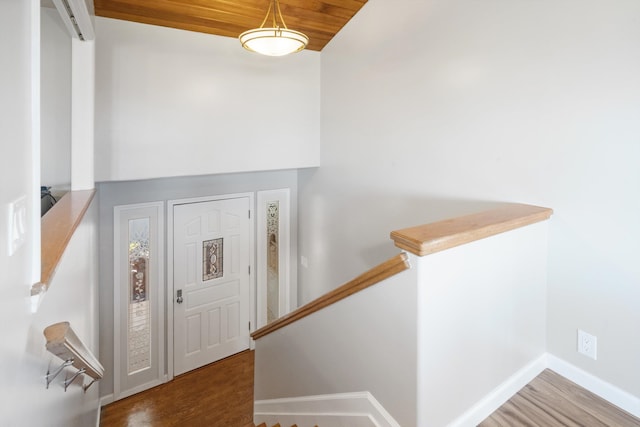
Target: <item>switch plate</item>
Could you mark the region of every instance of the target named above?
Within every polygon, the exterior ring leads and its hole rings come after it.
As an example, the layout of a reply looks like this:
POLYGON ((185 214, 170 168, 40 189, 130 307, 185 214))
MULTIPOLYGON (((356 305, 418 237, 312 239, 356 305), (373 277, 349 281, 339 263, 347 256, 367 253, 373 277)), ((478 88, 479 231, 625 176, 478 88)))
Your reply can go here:
POLYGON ((26 223, 27 219, 26 202, 26 196, 22 196, 9 204, 8 227, 8 253, 11 257, 24 244, 26 233, 26 223))
POLYGON ((578 346, 577 351, 582 354, 595 360, 597 360, 597 337, 579 329, 578 330, 578 346))

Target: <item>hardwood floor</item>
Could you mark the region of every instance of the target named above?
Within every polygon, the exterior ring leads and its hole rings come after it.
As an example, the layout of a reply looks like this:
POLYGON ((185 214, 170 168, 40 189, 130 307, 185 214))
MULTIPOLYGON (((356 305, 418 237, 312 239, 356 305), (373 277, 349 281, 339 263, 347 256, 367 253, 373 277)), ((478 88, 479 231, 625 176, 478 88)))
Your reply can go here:
MULTIPOLYGON (((171 427, 176 426, 205 427, 252 427, 253 401, 254 351, 246 351, 180 376, 170 382, 103 407, 100 426, 105 427, 171 427)), ((545 370, 493 414, 481 423, 479 427, 640 427, 640 420, 621 410, 582 388, 549 370, 545 370)))
POLYGON ((239 427, 252 426, 253 406, 254 351, 246 351, 177 377, 172 381, 149 390, 105 406, 102 410, 100 426, 105 427, 140 427, 144 426, 157 427, 183 426, 198 427, 239 427))
POLYGON ((549 427, 564 426, 587 427, 605 426, 610 427, 625 427, 640 426, 640 420, 623 411, 590 392, 570 381, 549 370, 545 370, 537 377, 489 417, 478 426, 483 427, 511 427, 516 426, 529 427, 549 427))

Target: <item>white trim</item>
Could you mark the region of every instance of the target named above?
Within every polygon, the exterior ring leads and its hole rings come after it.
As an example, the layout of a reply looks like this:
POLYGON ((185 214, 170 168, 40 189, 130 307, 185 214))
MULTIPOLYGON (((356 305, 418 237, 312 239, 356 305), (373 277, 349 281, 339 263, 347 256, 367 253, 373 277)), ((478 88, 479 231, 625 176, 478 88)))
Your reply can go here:
POLYGON ((173 332, 174 330, 173 300, 174 275, 173 270, 173 222, 174 224, 173 212, 175 204, 173 200, 169 200, 166 207, 167 211, 166 234, 167 239, 166 254, 166 285, 165 310, 167 322, 166 325, 166 348, 165 348, 167 363, 166 369, 167 381, 173 380, 174 376, 174 345, 173 332))
POLYGON ((295 424, 303 425, 312 424, 322 425, 324 427, 335 427, 347 425, 351 427, 401 427, 382 406, 371 393, 366 392, 345 393, 265 400, 259 400, 254 403, 254 423, 258 424, 263 422, 268 423, 279 422, 286 425, 295 424))
POLYGON ((316 414, 264 414, 254 421, 254 425, 258 425, 264 423, 269 426, 276 425, 280 425, 287 426, 291 425, 312 426, 322 425, 322 427, 342 427, 346 426, 353 427, 379 427, 368 414, 324 414, 320 415, 316 414))
MULTIPOLYGON (((31 213, 29 220, 29 228, 31 243, 31 280, 26 283, 30 289, 33 284, 41 282, 41 212, 40 208, 41 162, 41 2, 37 0, 31 0, 30 31, 31 35, 30 56, 31 67, 30 98, 31 164, 32 192, 27 211, 31 213)), ((37 299, 34 312, 37 311, 37 299)))
POLYGON ((91 41, 95 39, 95 32, 90 12, 84 0, 68 0, 67 3, 72 13, 67 12, 65 6, 61 0, 53 0, 53 2, 60 15, 61 19, 67 28, 72 39, 79 40, 79 35, 71 19, 70 15, 72 15, 85 41, 91 41))
POLYGON ((99 406, 101 407, 109 404, 114 402, 114 398, 112 393, 104 396, 100 397, 99 402, 99 406))
MULTIPOLYGON (((174 208, 177 205, 230 199, 245 198, 249 198, 249 210, 251 218, 249 222, 249 257, 250 273, 249 277, 250 289, 250 311, 249 316, 251 324, 251 331, 256 330, 256 302, 255 259, 255 246, 254 195, 254 192, 238 193, 205 196, 199 197, 167 200, 167 220, 166 224, 167 246, 166 256, 167 260, 166 264, 167 268, 166 293, 166 341, 167 371, 165 381, 171 381, 174 377, 174 325, 173 302, 174 293, 173 256, 173 250, 174 238, 173 234, 174 208)), ((254 348, 253 340, 250 339, 250 349, 254 348)))
POLYGON ((166 382, 166 376, 164 371, 165 363, 165 305, 163 288, 164 282, 165 248, 164 241, 165 230, 164 215, 164 201, 114 206, 113 228, 114 232, 114 326, 113 330, 114 338, 114 370, 113 378, 114 382, 112 400, 117 400, 166 382), (126 218, 130 219, 135 217, 150 217, 150 237, 154 236, 157 241, 152 247, 155 251, 154 259, 157 266, 150 271, 150 275, 155 275, 156 279, 158 295, 154 309, 157 314, 152 326, 156 332, 152 336, 152 340, 157 337, 157 354, 152 354, 152 358, 158 358, 153 369, 157 369, 156 376, 153 380, 122 391, 121 376, 121 323, 122 319, 121 286, 117 286, 121 276, 121 244, 120 237, 122 221, 126 218), (155 214, 151 215, 145 212, 155 209, 155 214), (153 226, 154 218, 156 222, 154 231, 153 226))
POLYGON ((477 425, 490 415, 545 369, 549 369, 570 380, 612 404, 635 416, 640 418, 640 399, 625 391, 549 353, 546 353, 515 373, 498 387, 489 393, 480 401, 451 423, 447 427, 459 427, 477 425))
POLYGON ((544 354, 516 372, 505 381, 474 405, 448 425, 448 427, 461 427, 477 425, 489 416, 506 402, 521 389, 529 383, 547 367, 547 355, 544 354))
POLYGON ((101 411, 101 407, 102 407, 99 403, 96 413, 97 416, 96 419, 95 427, 100 427, 101 411))
POLYGON ((174 377, 174 344, 173 333, 174 329, 173 300, 174 275, 173 272, 173 223, 174 219, 173 211, 176 204, 172 199, 167 202, 167 220, 165 230, 167 239, 166 240, 166 283, 165 312, 167 321, 166 326, 166 346, 165 350, 167 362, 166 371, 166 381, 171 381, 174 377))
MULTIPOLYGON (((150 389, 162 384, 166 381, 163 381, 164 375, 162 375, 160 379, 154 379, 154 380, 134 387, 126 390, 120 391, 117 396, 117 400, 120 400, 129 397, 133 395, 150 389)), ((115 391, 115 386, 114 389, 115 391)))
POLYGON ((257 318, 256 329, 267 324, 267 255, 266 251, 267 243, 266 203, 273 201, 279 201, 279 227, 278 234, 279 262, 278 270, 280 274, 279 281, 279 317, 286 315, 294 308, 291 304, 292 299, 291 292, 290 267, 290 215, 290 188, 273 190, 258 191, 256 198, 257 202, 256 215, 257 232, 256 239, 256 274, 257 318))
POLYGON ((640 417, 640 398, 633 395, 569 363, 549 353, 547 356, 548 361, 547 364, 548 368, 604 399, 610 403, 637 417, 640 417))

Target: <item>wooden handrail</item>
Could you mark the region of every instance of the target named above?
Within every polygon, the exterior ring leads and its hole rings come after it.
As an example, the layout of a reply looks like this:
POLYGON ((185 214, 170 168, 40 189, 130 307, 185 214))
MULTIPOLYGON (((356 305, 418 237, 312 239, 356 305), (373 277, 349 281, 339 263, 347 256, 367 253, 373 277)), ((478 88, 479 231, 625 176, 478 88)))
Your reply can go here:
POLYGON ((257 330, 250 335, 255 340, 256 340, 298 320, 316 312, 343 299, 394 275, 410 268, 407 255, 403 253, 401 253, 388 260, 341 286, 318 298, 292 312, 257 330))
POLYGON ((31 293, 36 294, 48 287, 60 260, 70 240, 85 214, 95 194, 95 190, 84 190, 80 191, 72 191, 64 195, 43 217, 41 221, 41 281, 33 285, 31 293))
POLYGON ((490 210, 424 225, 408 228, 391 232, 391 236, 396 246, 418 256, 423 256, 494 235, 548 219, 554 211, 548 208, 522 204, 505 204, 494 209, 490 210))

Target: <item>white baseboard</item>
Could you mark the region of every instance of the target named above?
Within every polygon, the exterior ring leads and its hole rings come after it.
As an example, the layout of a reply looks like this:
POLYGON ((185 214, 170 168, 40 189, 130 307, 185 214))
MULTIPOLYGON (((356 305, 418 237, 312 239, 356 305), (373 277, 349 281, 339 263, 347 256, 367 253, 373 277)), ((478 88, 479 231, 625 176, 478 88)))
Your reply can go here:
POLYGON ((321 425, 325 427, 338 427, 347 425, 351 427, 401 427, 369 392, 359 392, 357 393, 346 393, 255 401, 254 406, 254 423, 259 424, 264 422, 270 425, 277 422, 284 425, 296 424, 301 427, 306 426, 321 425))
POLYGON ((366 415, 354 415, 350 414, 332 415, 322 414, 324 415, 312 414, 262 414, 254 418, 254 424, 257 425, 264 422, 268 426, 279 424, 284 426, 295 425, 301 427, 309 427, 321 425, 324 427, 341 427, 345 426, 354 427, 378 427, 370 417, 366 415))
POLYGON ((545 369, 550 369, 634 416, 640 417, 640 399, 621 389, 588 373, 561 359, 546 352, 545 354, 514 374, 506 381, 450 424, 448 427, 461 427, 476 426, 496 410, 545 369))
POLYGON ((573 365, 555 356, 547 354, 547 367, 562 376, 570 380, 627 412, 637 417, 640 417, 640 398, 637 397, 573 365))
POLYGON ((508 379, 478 402, 463 414, 452 422, 448 427, 463 427, 476 426, 490 415, 544 370, 547 366, 547 356, 544 354, 521 369, 509 377, 508 379))
POLYGON ((109 395, 102 396, 100 399, 100 405, 101 407, 114 402, 114 398, 113 394, 107 394, 109 395))

